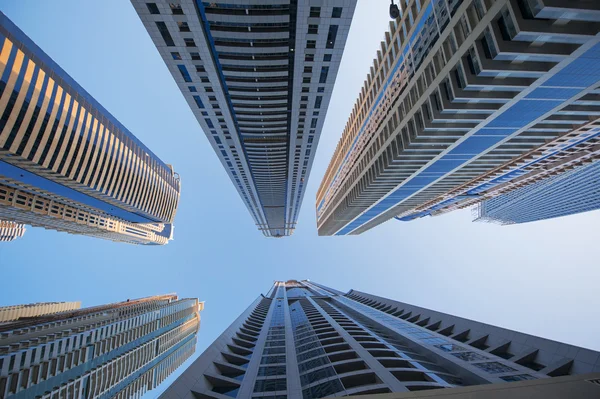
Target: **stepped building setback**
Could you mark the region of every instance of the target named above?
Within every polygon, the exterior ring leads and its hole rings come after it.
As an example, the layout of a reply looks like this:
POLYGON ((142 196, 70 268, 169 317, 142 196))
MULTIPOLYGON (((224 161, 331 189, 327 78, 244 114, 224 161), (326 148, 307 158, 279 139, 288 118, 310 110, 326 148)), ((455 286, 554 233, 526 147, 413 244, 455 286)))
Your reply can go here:
MULTIPOLYGON (((467 394, 477 389, 463 387, 481 386, 483 395, 494 390, 482 386, 491 384, 506 384, 518 381, 533 382, 567 375, 567 381, 559 380, 562 392, 574 381, 578 384, 585 378, 600 378, 600 353, 577 347, 353 290, 344 293, 307 280, 276 282, 266 296, 260 295, 159 398, 164 399, 202 398, 305 399, 386 393, 414 393, 424 391, 448 389, 448 394, 466 392, 464 398, 474 398, 467 394), (580 375, 581 379, 568 379, 580 375)), ((537 384, 516 385, 510 392, 518 394, 535 391, 537 384)), ((581 392, 600 393, 600 387, 584 383, 581 392)), ((541 381, 545 393, 553 389, 541 381)))
MULTIPOLYGON (((319 235, 353 235, 360 234, 394 217, 407 220, 438 213, 457 202, 482 201, 476 197, 484 192, 459 189, 547 143, 574 132, 597 119, 600 107, 600 2, 580 0, 400 0, 401 16, 392 22, 346 126, 317 194, 316 207, 319 235)), ((578 135, 589 145, 596 141, 597 131, 578 135)), ((518 172, 493 182, 498 185, 523 174, 518 172)), ((549 209, 546 215, 531 216, 531 220, 562 213, 549 209)), ((560 158, 573 154, 574 150, 562 148, 560 158)))
POLYGON ((153 1, 131 0, 151 38, 259 229, 267 237, 290 236, 294 231, 333 89, 357 0, 236 0, 206 1, 182 0, 175 2, 164 0, 153 1))
POLYGON ((4 15, 0 12, 0 219, 50 229, 129 243, 157 245, 166 244, 172 236, 172 225, 179 199, 180 184, 179 177, 170 165, 165 164, 124 127, 30 39, 4 15))
POLYGON ((38 304, 9 307, 20 312, 20 317, 5 323, 0 323, 0 398, 15 399, 52 399, 61 398, 78 399, 139 398, 146 392, 155 388, 189 357, 194 353, 203 305, 196 299, 179 299, 174 293, 79 309, 79 303, 38 304), (30 317, 25 316, 24 311, 35 308, 30 317))

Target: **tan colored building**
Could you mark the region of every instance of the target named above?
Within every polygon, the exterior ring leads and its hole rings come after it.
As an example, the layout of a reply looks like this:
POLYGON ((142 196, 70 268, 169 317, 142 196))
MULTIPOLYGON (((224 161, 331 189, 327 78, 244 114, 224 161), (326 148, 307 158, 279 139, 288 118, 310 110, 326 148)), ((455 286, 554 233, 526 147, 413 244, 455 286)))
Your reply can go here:
POLYGON ((45 303, 38 303, 23 305, 19 305, 0 307, 0 323, 18 320, 22 318, 27 318, 63 312, 80 308, 81 304, 80 302, 47 302, 45 303))
POLYGON ((138 244, 165 244, 172 236, 172 226, 179 198, 180 180, 170 165, 164 163, 120 123, 2 13, 0 19, 0 219, 79 234, 138 244))
POLYGON ((9 221, 0 220, 0 242, 4 242, 11 241, 15 239, 23 236, 26 230, 25 226, 22 224, 9 221))
POLYGON ((44 399, 140 398, 145 392, 155 388, 194 353, 203 305, 195 298, 179 298, 174 294, 166 294, 81 309, 68 310, 57 313, 36 316, 0 324, 0 398, 21 399, 39 398, 44 399))

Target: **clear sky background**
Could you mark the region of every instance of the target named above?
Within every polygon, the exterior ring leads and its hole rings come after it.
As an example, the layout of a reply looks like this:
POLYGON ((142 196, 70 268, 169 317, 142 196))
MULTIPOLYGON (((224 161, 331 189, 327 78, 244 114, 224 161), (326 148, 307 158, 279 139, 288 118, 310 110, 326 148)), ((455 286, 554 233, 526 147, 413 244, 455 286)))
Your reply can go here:
MULTIPOLYGON (((345 291, 352 288, 420 306, 600 351, 599 289, 600 273, 598 230, 600 211, 547 221, 506 227, 472 222, 469 210, 407 223, 392 220, 360 236, 336 237, 317 237, 315 215, 315 194, 389 22, 387 0, 359 0, 296 230, 292 238, 268 239, 260 234, 130 3, 124 0, 80 1, 0 0, 0 9, 94 97, 166 163, 171 163, 182 178, 181 199, 175 223, 175 240, 162 247, 135 246, 29 227, 24 237, 0 246, 0 306, 41 301, 80 301, 87 306, 170 292, 206 301, 196 354, 201 353, 260 293, 266 293, 274 280, 309 279, 345 291)), ((147 395, 156 398, 160 389, 147 395)))

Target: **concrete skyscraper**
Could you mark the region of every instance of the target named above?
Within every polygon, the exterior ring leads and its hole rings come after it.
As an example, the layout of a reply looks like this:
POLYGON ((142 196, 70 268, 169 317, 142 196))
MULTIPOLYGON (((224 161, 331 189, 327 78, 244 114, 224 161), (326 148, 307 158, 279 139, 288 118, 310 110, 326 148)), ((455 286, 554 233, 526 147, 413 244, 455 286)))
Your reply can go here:
POLYGON ((318 192, 316 205, 319 235, 359 234, 397 215, 405 216, 418 213, 426 204, 441 198, 450 191, 528 152, 597 118, 600 107, 598 100, 600 80, 600 21, 596 2, 579 0, 567 1, 539 0, 400 0, 401 16, 392 23, 353 111, 318 192))
POLYGON ((171 238, 173 221, 178 204, 180 185, 179 178, 170 165, 165 164, 124 127, 4 15, 0 13, 0 219, 67 232, 138 244, 164 244, 171 238))
POLYGON ((29 318, 49 314, 63 312, 71 310, 75 310, 80 308, 80 302, 47 302, 45 303, 36 303, 32 304, 8 306, 0 307, 0 323, 16 321, 22 318, 29 318))
POLYGON ((4 242, 11 241, 24 235, 26 229, 23 224, 7 221, 0 220, 0 242, 4 242))
MULTIPOLYGON (((541 380, 553 377, 600 372, 600 353, 411 305, 352 290, 346 294, 309 281, 277 282, 266 296, 260 295, 191 366, 166 390, 160 399, 223 398, 305 399, 394 392, 408 392, 518 381, 541 380)), ((600 385, 588 387, 600 394, 600 385)))
POLYGON ((194 353, 203 304, 196 299, 179 299, 175 294, 168 294, 81 309, 63 310, 71 308, 70 304, 53 304, 53 312, 32 317, 18 318, 14 321, 0 324, 0 397, 18 399, 38 398, 42 399, 139 398, 147 391, 153 389, 194 353))
POLYGON ((192 0, 166 1, 131 0, 135 9, 167 66, 259 229, 268 237, 289 236, 294 230, 316 150, 357 0, 284 0, 198 1, 192 0))

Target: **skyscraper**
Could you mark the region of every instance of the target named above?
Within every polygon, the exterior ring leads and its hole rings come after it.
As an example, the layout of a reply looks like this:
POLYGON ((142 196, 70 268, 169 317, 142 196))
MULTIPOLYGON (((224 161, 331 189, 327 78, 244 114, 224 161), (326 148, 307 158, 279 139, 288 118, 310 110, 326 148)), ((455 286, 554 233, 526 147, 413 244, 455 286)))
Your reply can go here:
POLYGON ((399 214, 414 213, 417 208, 533 149, 597 118, 600 77, 600 26, 595 5, 585 1, 551 2, 536 0, 433 0, 425 1, 401 0, 402 16, 393 22, 348 122, 317 194, 318 231, 320 235, 359 234, 399 214))
POLYGON ((161 399, 198 398, 252 398, 303 399, 392 392, 404 392, 539 379, 600 371, 600 353, 577 347, 352 290, 346 294, 313 282, 292 280, 285 282, 276 282, 266 296, 260 295, 225 331, 162 395, 161 399))
POLYGON ((132 0, 133 5, 213 148, 260 230, 268 237, 286 236, 293 233, 332 92, 357 0, 323 0, 312 6, 307 1, 287 0, 196 1, 192 0, 168 1, 132 0))
POLYGON ((0 307, 0 323, 16 321, 22 318, 29 318, 44 315, 79 309, 81 304, 78 302, 47 302, 45 303, 36 303, 32 304, 8 306, 0 307))
POLYGON ((26 229, 24 225, 17 223, 9 221, 0 220, 0 242, 4 242, 11 241, 24 235, 26 229))
POLYGON ((475 205, 476 220, 495 222, 501 224, 511 224, 551 218, 598 209, 600 205, 598 198, 598 188, 600 149, 600 120, 596 120, 569 132, 532 150, 437 197, 432 200, 398 215, 397 219, 407 221, 430 215, 436 216, 455 210, 475 205))
POLYGON ((179 178, 170 165, 165 164, 124 127, 4 15, 0 13, 0 219, 62 231, 139 244, 164 244, 171 238, 173 221, 178 203, 180 185, 179 178))
POLYGON ((600 209, 600 162, 596 161, 594 163, 578 167, 563 174, 553 176, 528 186, 517 189, 507 194, 503 194, 481 202, 477 208, 477 214, 476 221, 484 221, 497 223, 502 225, 523 223, 553 218, 600 209))
POLYGON ((43 399, 58 398, 124 398, 139 397, 159 384, 194 352, 203 304, 196 299, 179 299, 174 293, 75 310, 37 316, 0 324, 0 397, 17 399, 39 398, 43 399))

